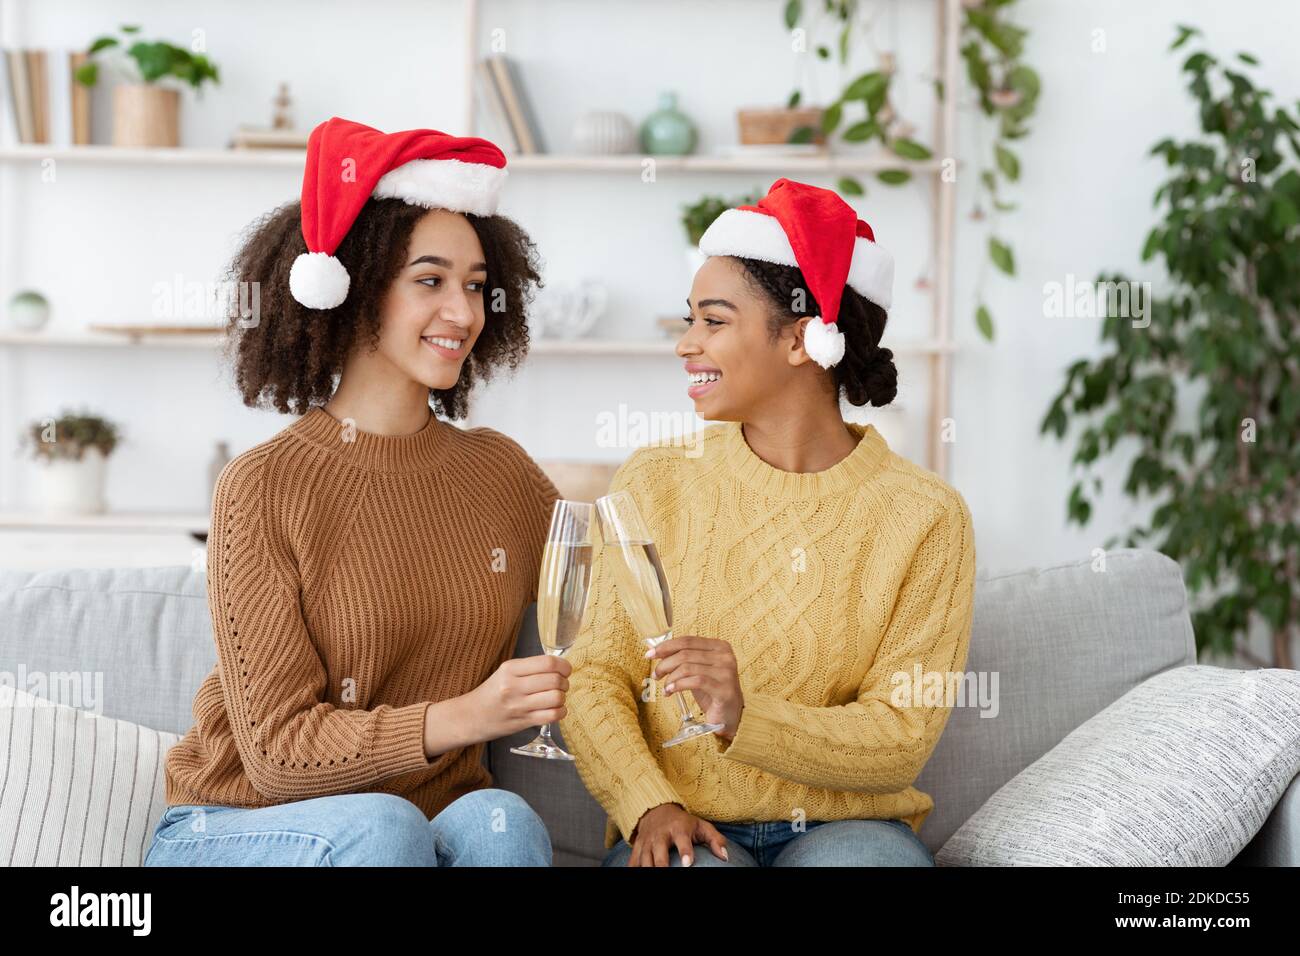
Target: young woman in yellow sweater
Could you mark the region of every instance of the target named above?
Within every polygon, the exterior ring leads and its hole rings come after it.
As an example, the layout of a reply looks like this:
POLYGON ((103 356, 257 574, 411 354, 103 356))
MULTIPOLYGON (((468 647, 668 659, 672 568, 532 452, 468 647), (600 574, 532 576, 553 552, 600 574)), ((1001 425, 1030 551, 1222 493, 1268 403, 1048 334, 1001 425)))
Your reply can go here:
POLYGON ((551 845, 539 816, 517 795, 494 787, 481 761, 485 742, 562 717, 569 664, 551 655, 512 660, 517 626, 536 593, 540 557, 557 491, 517 442, 489 428, 460 429, 435 417, 430 402, 450 418, 462 418, 473 382, 527 354, 525 305, 538 276, 532 244, 516 224, 494 214, 506 157, 488 141, 421 129, 389 134, 336 117, 317 127, 310 139, 301 200, 272 211, 246 238, 232 264, 245 311, 231 318, 236 380, 246 405, 268 404, 301 417, 277 434, 239 455, 223 470, 214 492, 206 577, 218 662, 194 697, 195 725, 166 756, 166 800, 146 866, 550 865, 551 845))
POLYGON ((709 257, 693 280, 685 332, 678 345, 698 415, 725 424, 704 429, 702 439, 639 449, 619 468, 611 487, 633 495, 655 541, 672 597, 674 636, 647 655, 619 599, 607 555, 596 554, 589 622, 568 655, 573 669, 562 731, 583 781, 608 812, 606 865, 934 865, 917 833, 934 802, 912 785, 940 737, 951 710, 927 682, 962 671, 968 650, 975 572, 974 534, 963 497, 933 473, 893 453, 875 427, 844 423, 840 403, 885 405, 895 397, 897 374, 890 349, 881 347, 894 264, 847 203, 830 191, 780 179, 756 206, 725 211, 700 242, 709 257), (670 696, 689 691, 719 731, 664 748, 682 718, 657 690, 656 677, 670 696))

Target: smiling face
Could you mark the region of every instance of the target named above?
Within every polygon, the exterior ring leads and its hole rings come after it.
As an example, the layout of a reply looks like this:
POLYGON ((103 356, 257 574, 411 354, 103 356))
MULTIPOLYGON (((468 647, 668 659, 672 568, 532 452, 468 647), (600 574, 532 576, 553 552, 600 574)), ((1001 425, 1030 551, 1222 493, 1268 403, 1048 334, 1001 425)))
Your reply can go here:
POLYGON ((783 401, 788 387, 807 374, 801 367, 811 361, 803 349, 802 329, 810 319, 803 319, 782 328, 774 342, 769 329, 772 306, 748 279, 740 262, 729 256, 710 257, 696 273, 688 301, 691 313, 685 318, 686 329, 675 350, 683 358, 688 380, 687 393, 701 418, 712 421, 754 421, 770 403, 783 401))
POLYGON ((484 251, 474 228, 464 216, 442 209, 431 210, 414 225, 403 264, 385 295, 381 309, 378 352, 415 382, 432 389, 447 389, 456 385, 463 365, 485 324, 484 291, 487 277, 484 251))

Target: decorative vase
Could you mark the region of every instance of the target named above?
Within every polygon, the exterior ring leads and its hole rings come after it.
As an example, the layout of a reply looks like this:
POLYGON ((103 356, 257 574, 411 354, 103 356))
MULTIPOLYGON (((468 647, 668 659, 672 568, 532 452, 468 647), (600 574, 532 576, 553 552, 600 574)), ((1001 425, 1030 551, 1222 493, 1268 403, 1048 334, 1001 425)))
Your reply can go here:
POLYGON ((699 136, 694 124, 686 115, 677 109, 676 93, 667 92, 660 95, 658 109, 643 122, 640 135, 643 149, 649 155, 686 155, 694 151, 699 136))
POLYGON ((575 123, 572 136, 575 152, 581 155, 619 155, 633 153, 637 150, 637 134, 632 122, 622 113, 610 111, 598 111, 582 114, 575 123))
POLYGON ((538 294, 535 309, 543 335, 548 338, 563 339, 575 339, 587 334, 603 314, 608 302, 608 291, 604 285, 590 281, 584 281, 576 284, 562 283, 550 285, 538 294))
POLYGON ((79 460, 56 458, 41 463, 42 476, 38 486, 39 509, 48 514, 99 514, 106 510, 104 491, 107 458, 99 448, 85 448, 79 460))
POLYGON ((127 147, 175 147, 179 145, 179 110, 180 98, 178 90, 150 84, 119 84, 113 90, 113 145, 127 147))
POLYGON ((27 290, 16 293, 9 301, 7 311, 9 322, 14 328, 25 331, 34 331, 43 327, 48 320, 50 311, 48 300, 38 292, 27 290))

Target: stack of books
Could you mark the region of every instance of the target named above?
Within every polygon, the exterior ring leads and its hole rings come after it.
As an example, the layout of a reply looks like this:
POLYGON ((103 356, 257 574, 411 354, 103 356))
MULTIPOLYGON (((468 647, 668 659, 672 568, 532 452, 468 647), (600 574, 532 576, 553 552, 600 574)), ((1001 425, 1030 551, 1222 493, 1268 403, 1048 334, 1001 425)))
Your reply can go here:
POLYGON ((481 60, 477 65, 479 91, 489 113, 494 119, 499 131, 497 135, 507 152, 518 154, 534 154, 546 152, 537 118, 523 86, 517 65, 506 56, 494 55, 481 60))
POLYGON ((280 129, 240 125, 230 141, 230 147, 236 149, 307 149, 310 132, 293 129, 280 129))
POLYGON ((16 138, 23 144, 81 145, 90 143, 90 90, 75 81, 72 72, 85 61, 86 53, 32 49, 6 49, 4 74, 8 90, 9 110, 14 119, 16 138))

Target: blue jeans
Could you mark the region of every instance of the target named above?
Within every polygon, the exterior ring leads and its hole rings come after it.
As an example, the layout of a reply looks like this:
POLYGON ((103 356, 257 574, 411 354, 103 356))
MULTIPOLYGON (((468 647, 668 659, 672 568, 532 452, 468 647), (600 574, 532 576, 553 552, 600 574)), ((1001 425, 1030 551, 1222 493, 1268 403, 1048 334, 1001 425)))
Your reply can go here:
MULTIPOLYGON (((710 821, 726 840, 727 861, 720 859, 706 845, 696 844, 692 866, 935 866, 934 859, 926 846, 905 821, 894 819, 850 819, 834 821, 807 821, 799 831, 789 820, 743 824, 710 821)), ((602 866, 626 866, 631 856, 631 846, 621 839, 607 854, 602 866)), ((670 866, 682 866, 680 856, 675 848, 670 851, 670 866)))
POLYGON ((501 789, 483 788, 459 797, 429 821, 414 803, 391 793, 366 793, 333 795, 260 808, 192 805, 169 806, 155 827, 153 842, 144 861, 144 866, 551 866, 552 848, 544 823, 521 796, 501 789))

